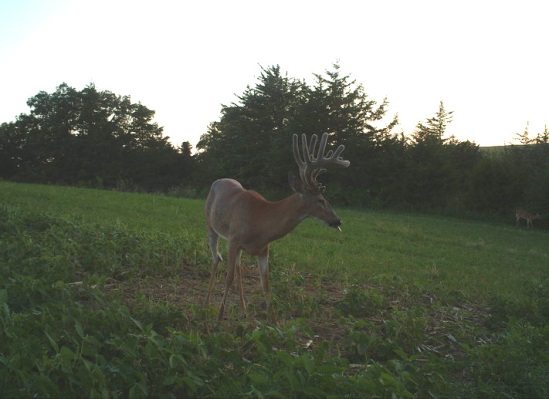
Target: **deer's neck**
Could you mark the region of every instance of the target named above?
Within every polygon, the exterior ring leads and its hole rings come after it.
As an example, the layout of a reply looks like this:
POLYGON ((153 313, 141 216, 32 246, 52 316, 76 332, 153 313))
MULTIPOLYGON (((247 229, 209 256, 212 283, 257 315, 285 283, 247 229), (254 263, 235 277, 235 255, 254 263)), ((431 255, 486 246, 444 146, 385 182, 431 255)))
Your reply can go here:
POLYGON ((298 194, 294 194, 284 199, 276 202, 270 202, 266 204, 266 208, 263 214, 262 223, 268 233, 267 239, 269 243, 284 236, 290 232, 307 217, 307 213, 303 209, 301 196, 298 194))
POLYGON ((290 232, 302 221, 308 216, 302 199, 299 194, 294 194, 282 200, 275 202, 269 202, 255 192, 248 192, 254 199, 249 202, 249 207, 245 210, 240 215, 236 214, 236 223, 241 227, 233 227, 232 237, 229 239, 235 244, 253 255, 258 255, 264 251, 266 246, 270 243, 286 235, 290 232))

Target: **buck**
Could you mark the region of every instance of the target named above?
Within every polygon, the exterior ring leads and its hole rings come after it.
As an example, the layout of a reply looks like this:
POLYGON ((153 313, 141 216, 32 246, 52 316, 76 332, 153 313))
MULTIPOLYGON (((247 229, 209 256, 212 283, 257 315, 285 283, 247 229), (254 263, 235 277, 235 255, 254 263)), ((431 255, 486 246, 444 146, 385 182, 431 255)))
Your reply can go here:
POLYGON ((533 213, 520 209, 516 211, 516 226, 519 226, 519 222, 521 218, 526 220, 527 224, 527 228, 533 227, 533 224, 532 220, 537 219, 541 219, 540 215, 537 212, 533 213))
POLYGON ((261 284, 268 310, 270 303, 270 291, 268 258, 270 243, 286 235, 304 220, 309 217, 319 220, 331 227, 341 231, 341 220, 324 197, 325 187, 317 181, 318 175, 326 170, 327 166, 348 167, 351 163, 340 156, 345 147, 341 145, 334 151, 325 152, 329 133, 323 133, 316 155, 315 151, 318 139, 317 135, 312 136, 309 145, 305 135, 302 135, 302 156, 299 150, 299 137, 293 134, 293 154, 299 169, 299 178, 290 172, 288 176, 289 184, 294 193, 288 197, 276 202, 270 202, 257 192, 252 190, 247 190, 236 180, 225 178, 214 181, 206 201, 205 209, 209 246, 213 260, 211 275, 206 301, 208 305, 216 279, 218 266, 222 258, 218 248, 219 236, 228 241, 227 270, 224 291, 218 314, 218 320, 222 320, 228 293, 232 285, 236 270, 240 292, 240 307, 246 313, 240 265, 241 254, 243 250, 257 257, 261 284))

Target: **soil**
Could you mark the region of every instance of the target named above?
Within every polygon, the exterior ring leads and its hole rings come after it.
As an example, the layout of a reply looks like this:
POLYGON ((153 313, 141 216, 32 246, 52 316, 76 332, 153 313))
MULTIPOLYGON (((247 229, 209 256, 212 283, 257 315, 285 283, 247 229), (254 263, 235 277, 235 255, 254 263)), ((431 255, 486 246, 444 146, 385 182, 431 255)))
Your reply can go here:
MULTIPOLYGON (((220 265, 217 278, 212 291, 210 306, 204 306, 210 279, 210 271, 186 264, 176 278, 164 278, 157 276, 152 277, 136 278, 122 282, 113 280, 109 281, 106 287, 110 291, 118 293, 130 308, 138 302, 138 297, 143 296, 153 303, 162 302, 179 307, 185 315, 187 322, 197 326, 208 324, 207 331, 212 327, 230 330, 243 324, 250 328, 262 324, 271 324, 281 327, 298 318, 306 317, 308 325, 315 332, 315 339, 331 340, 342 335, 344 330, 339 321, 336 310, 337 304, 345 295, 343 285, 324 280, 319 283, 318 279, 311 274, 301 275, 299 285, 292 283, 285 287, 282 282, 274 283, 271 275, 271 291, 273 295, 271 311, 266 313, 265 299, 261 286, 258 268, 254 265, 242 265, 242 280, 247 308, 247 316, 240 310, 238 285, 236 276, 227 298, 224 321, 216 323, 219 306, 224 292, 226 267, 220 265), (302 303, 307 299, 315 298, 314 303, 294 307, 294 301, 302 303), (284 292, 277 298, 277 285, 284 292), (321 284, 322 298, 319 300, 319 284, 321 284)), ((182 324, 173 327, 184 329, 182 324)))

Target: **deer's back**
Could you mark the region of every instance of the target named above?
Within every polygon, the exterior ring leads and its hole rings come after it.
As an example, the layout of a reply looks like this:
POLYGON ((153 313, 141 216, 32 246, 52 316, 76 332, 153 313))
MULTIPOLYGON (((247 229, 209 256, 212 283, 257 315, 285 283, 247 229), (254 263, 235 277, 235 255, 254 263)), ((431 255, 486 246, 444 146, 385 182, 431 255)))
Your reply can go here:
POLYGON ((255 204, 265 201, 263 197, 254 191, 247 190, 237 181, 233 179, 223 178, 213 182, 206 201, 205 211, 208 225, 213 228, 216 232, 224 237, 228 237, 231 233, 231 228, 236 228, 235 223, 243 223, 247 221, 255 204))

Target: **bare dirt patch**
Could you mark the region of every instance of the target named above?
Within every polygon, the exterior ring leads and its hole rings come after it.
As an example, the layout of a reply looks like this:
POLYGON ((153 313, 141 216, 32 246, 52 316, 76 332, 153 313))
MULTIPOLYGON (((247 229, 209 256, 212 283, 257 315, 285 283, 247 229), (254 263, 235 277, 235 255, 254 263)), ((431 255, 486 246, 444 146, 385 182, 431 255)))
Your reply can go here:
MULTIPOLYGON (((311 274, 299 275, 299 283, 280 281, 274 281, 271 274, 272 307, 270 312, 266 313, 264 296, 261 288, 258 267, 249 265, 242 265, 242 281, 247 307, 247 319, 239 309, 239 290, 236 276, 227 299, 227 310, 224 321, 220 324, 220 328, 232 329, 235 324, 245 322, 251 326, 267 323, 277 326, 283 326, 297 318, 306 318, 308 324, 318 336, 329 340, 341 336, 343 330, 338 319, 337 304, 344 296, 344 287, 340 284, 324 280, 320 281, 311 274)), ((105 288, 113 293, 117 293, 130 308, 134 306, 139 297, 144 297, 155 303, 165 303, 179 307, 185 315, 186 319, 201 324, 208 322, 212 325, 216 324, 217 312, 224 292, 226 268, 220 265, 216 282, 212 292, 210 307, 204 306, 210 278, 209 270, 201 269, 191 265, 185 265, 179 274, 173 278, 156 276, 136 278, 125 281, 110 280, 105 288), (201 314, 197 314, 197 309, 205 310, 201 314)))

